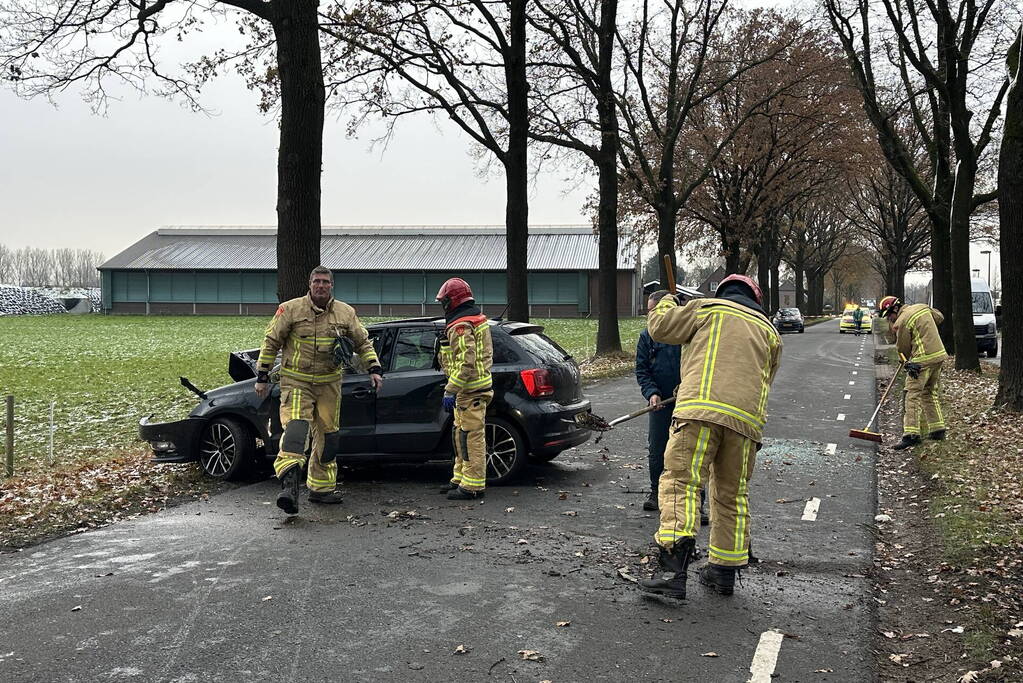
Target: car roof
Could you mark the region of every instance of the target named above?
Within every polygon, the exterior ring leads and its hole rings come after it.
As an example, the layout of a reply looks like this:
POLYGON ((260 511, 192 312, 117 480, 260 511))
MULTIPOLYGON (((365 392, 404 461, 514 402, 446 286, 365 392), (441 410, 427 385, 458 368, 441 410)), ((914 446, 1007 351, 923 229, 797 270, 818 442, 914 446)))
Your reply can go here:
MULTIPOLYGON (((445 317, 425 316, 376 322, 366 325, 368 329, 391 327, 403 327, 413 325, 422 325, 426 324, 442 328, 445 322, 445 317)), ((512 333, 516 332, 520 334, 532 332, 543 332, 543 326, 519 321, 504 320, 499 319, 487 319, 490 325, 512 333)))

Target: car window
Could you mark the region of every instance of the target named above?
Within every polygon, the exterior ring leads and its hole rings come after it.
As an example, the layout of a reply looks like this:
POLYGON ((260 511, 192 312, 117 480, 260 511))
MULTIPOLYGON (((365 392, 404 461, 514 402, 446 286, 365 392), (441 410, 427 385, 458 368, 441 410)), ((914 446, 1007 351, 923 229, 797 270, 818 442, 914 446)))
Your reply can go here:
POLYGON ((560 363, 570 355, 550 338, 541 333, 529 333, 529 334, 514 335, 515 340, 531 354, 535 358, 542 363, 555 364, 560 363))
POLYGON ((993 313, 992 298, 988 292, 972 292, 972 309, 973 314, 986 314, 993 313))
POLYGON ((391 372, 405 372, 419 370, 435 369, 435 361, 437 334, 436 330, 428 328, 415 328, 413 329, 403 329, 399 331, 396 338, 392 355, 393 358, 391 372))
MULTIPOLYGON (((379 359, 383 362, 382 346, 383 342, 383 335, 381 330, 367 330, 369 338, 379 359)), ((351 366, 345 374, 364 374, 368 372, 369 367, 357 354, 353 354, 351 366)))
POLYGON ((491 328, 493 347, 493 364, 512 364, 520 361, 519 354, 512 337, 506 333, 498 332, 495 328, 491 328))

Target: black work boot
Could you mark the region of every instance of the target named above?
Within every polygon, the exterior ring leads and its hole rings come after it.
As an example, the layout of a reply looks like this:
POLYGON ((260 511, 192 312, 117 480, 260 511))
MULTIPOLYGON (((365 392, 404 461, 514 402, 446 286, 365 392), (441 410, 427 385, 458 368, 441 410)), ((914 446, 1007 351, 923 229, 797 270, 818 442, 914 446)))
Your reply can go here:
POLYGON ((448 482, 439 489, 438 493, 445 495, 458 488, 458 485, 452 482, 448 482))
POLYGON ((483 490, 475 491, 470 491, 456 485, 447 495, 447 500, 472 500, 484 498, 485 493, 483 490))
POLYGON ((686 583, 688 566, 693 557, 695 542, 695 538, 688 537, 675 544, 671 551, 661 548, 660 559, 661 567, 665 570, 665 574, 659 578, 643 579, 638 582, 639 589, 645 592, 661 595, 677 599, 686 599, 686 583))
POLYGON ((644 501, 642 505, 642 509, 646 511, 656 511, 659 509, 658 502, 658 498, 657 491, 655 490, 649 494, 648 498, 644 501))
POLYGON ((946 429, 940 429, 929 433, 927 438, 931 440, 940 441, 945 440, 946 436, 946 429))
POLYGON ((699 572, 700 581, 703 585, 711 587, 718 593, 722 595, 732 595, 734 591, 734 587, 736 575, 739 571, 739 567, 729 566, 724 566, 708 563, 699 572))
POLYGON ((897 444, 893 446, 893 450, 903 450, 917 445, 922 441, 918 435, 910 434, 904 434, 901 441, 897 444))
POLYGON ((282 490, 278 495, 276 502, 277 506, 289 515, 298 514, 299 484, 300 467, 296 465, 289 468, 280 478, 282 490))
POLYGON ((341 493, 335 489, 330 491, 323 491, 319 492, 313 491, 309 493, 309 501, 312 503, 332 505, 342 504, 343 500, 341 493))

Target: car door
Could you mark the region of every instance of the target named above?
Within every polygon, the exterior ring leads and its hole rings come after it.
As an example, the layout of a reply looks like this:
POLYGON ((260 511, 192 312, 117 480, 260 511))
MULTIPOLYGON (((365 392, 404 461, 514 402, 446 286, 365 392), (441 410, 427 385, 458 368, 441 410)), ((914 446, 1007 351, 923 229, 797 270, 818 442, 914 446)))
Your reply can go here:
MULTIPOLYGON (((355 367, 346 371, 342 381, 341 434, 339 454, 374 453, 377 449, 375 434, 377 396, 373 388, 366 368, 356 361, 355 367)), ((387 336, 387 329, 371 329, 367 332, 382 363, 385 356, 387 336)))
POLYGON ((441 438, 445 438, 450 418, 441 407, 445 377, 436 359, 437 327, 419 327, 397 328, 384 385, 377 398, 377 450, 382 453, 424 453, 436 450, 441 438))

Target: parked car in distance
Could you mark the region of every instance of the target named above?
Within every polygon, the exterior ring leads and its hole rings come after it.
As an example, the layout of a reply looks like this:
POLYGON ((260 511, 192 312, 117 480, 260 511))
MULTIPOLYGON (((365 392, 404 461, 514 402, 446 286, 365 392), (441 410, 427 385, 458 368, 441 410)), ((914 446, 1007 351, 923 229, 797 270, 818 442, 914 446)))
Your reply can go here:
POLYGON ((840 335, 848 332, 856 334, 871 332, 872 323, 872 319, 870 310, 855 304, 847 304, 843 312, 839 327, 840 335), (857 309, 862 309, 862 318, 858 326, 854 315, 857 309))
POLYGON ((803 317, 798 308, 781 308, 775 315, 772 321, 776 329, 781 333, 788 331, 802 333, 805 331, 803 317))
POLYGON ((972 309, 973 321, 977 343, 978 352, 986 352, 988 357, 993 358, 997 356, 998 350, 998 343, 996 309, 988 284, 984 279, 974 277, 971 281, 972 309))
MULTIPOLYGON (((415 318, 373 324, 366 327, 386 373, 382 390, 373 392, 366 369, 355 368, 342 379, 341 444, 337 459, 342 463, 419 462, 452 458, 452 416, 442 410, 441 402, 446 381, 437 357, 438 336, 444 329, 444 319, 415 318)), ((565 450, 586 442, 591 433, 574 422, 574 415, 590 411, 590 402, 583 396, 579 370, 575 360, 537 325, 496 320, 490 321, 494 350, 494 397, 486 415, 487 477, 490 484, 504 484, 520 473, 530 460, 549 461, 565 450)), ((228 371, 234 383, 204 393, 182 377, 182 383, 201 399, 186 419, 174 422, 152 422, 152 416, 140 420, 139 436, 151 444, 156 462, 197 462, 208 475, 222 479, 236 479, 256 460, 275 458, 282 433, 279 417, 280 391, 276 382, 268 398, 260 400, 254 393, 256 349, 229 354, 228 371)))

